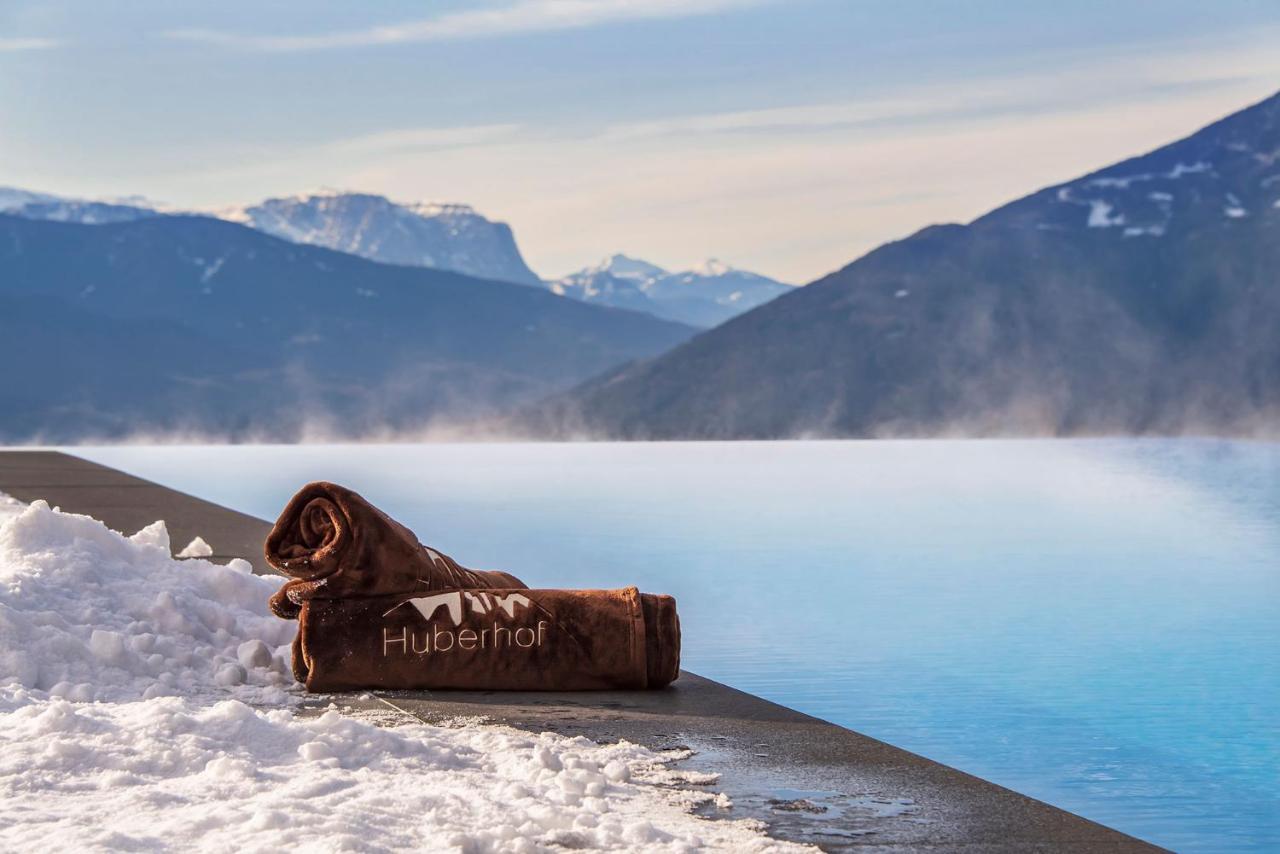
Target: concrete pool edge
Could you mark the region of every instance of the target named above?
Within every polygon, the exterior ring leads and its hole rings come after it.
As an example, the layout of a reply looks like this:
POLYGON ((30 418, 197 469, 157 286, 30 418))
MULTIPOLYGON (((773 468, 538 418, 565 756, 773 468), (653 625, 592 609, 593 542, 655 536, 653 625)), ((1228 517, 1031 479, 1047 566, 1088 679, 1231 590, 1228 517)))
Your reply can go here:
MULTIPOLYGON (((317 698, 322 707, 333 701, 354 708, 387 709, 433 723, 480 716, 494 722, 603 740, 626 739, 658 749, 686 746, 696 751, 680 768, 720 774, 715 788, 728 794, 735 806, 714 815, 763 818, 775 837, 836 849, 1002 851, 1149 851, 1161 849, 1068 812, 844 728, 686 672, 671 689, 656 692, 528 693, 473 692, 387 693, 365 701, 351 695, 317 698)), ((216 559, 244 558, 266 574, 260 548, 270 523, 58 451, 0 451, 0 490, 24 502, 42 498, 67 511, 92 515, 126 534, 160 518, 166 519, 176 551, 198 534, 213 546, 216 559)))

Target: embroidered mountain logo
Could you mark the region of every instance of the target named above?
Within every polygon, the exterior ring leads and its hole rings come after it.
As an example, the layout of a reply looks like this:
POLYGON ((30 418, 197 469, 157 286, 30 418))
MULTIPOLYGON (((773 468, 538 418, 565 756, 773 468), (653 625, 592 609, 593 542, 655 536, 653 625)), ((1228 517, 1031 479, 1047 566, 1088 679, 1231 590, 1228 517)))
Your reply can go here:
POLYGON ((442 653, 454 650, 470 651, 492 649, 541 647, 545 641, 550 626, 546 620, 538 620, 535 626, 521 626, 514 629, 499 623, 516 619, 518 612, 527 610, 533 605, 529 597, 519 593, 498 594, 486 592, 452 591, 421 597, 411 598, 397 604, 383 614, 386 618, 402 606, 411 605, 429 624, 420 632, 405 626, 396 634, 383 626, 383 657, 396 652, 400 655, 442 653), (458 629, 468 615, 494 618, 491 627, 458 629), (433 619, 441 609, 445 610, 453 628, 442 628, 433 619))

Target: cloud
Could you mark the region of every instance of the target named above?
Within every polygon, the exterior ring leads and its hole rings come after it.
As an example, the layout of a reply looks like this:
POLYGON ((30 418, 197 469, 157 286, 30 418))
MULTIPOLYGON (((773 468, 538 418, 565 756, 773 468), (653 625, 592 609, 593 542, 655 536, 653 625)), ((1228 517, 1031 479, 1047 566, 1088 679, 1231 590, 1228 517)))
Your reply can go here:
POLYGON ((316 147, 326 152, 360 154, 373 154, 424 149, 439 149, 488 144, 511 139, 521 126, 510 123, 467 126, 410 128, 384 131, 340 139, 324 143, 316 147))
MULTIPOLYGON (((130 157, 100 192, 140 189, 202 205, 238 203, 324 184, 409 199, 462 201, 513 226, 526 259, 540 274, 561 274, 614 251, 625 251, 672 268, 689 267, 710 254, 788 281, 809 281, 878 245, 933 222, 967 220, 1021 195, 1167 143, 1276 90, 1280 67, 1274 28, 1232 38, 1063 52, 1019 73, 961 74, 940 82, 848 92, 847 97, 805 100, 802 90, 777 103, 745 98, 695 114, 637 113, 627 103, 602 114, 575 115, 571 123, 531 119, 514 125, 512 115, 496 111, 468 126, 355 128, 347 137, 327 140, 309 136, 285 149, 274 143, 226 147, 210 154, 201 170, 190 170, 185 154, 163 149, 153 158, 130 157)), ((60 163, 45 182, 52 188, 72 187, 60 163)))
POLYGON ((59 46, 63 43, 57 39, 38 37, 24 37, 20 38, 0 38, 0 53, 51 49, 59 46))
POLYGON ((697 16, 759 3, 764 0, 520 0, 505 6, 456 12, 404 23, 314 34, 258 35, 206 29, 181 29, 162 33, 166 38, 232 48, 276 52, 291 52, 467 39, 576 29, 621 22, 697 16))
MULTIPOLYGON (((1238 90, 1243 82, 1273 80, 1280 75, 1280 57, 1269 50, 1238 47, 1231 50, 1197 56, 1196 61, 1181 67, 1168 53, 1150 57, 1112 58, 1100 63, 994 79, 971 78, 967 80, 899 90, 890 97, 860 98, 856 100, 671 116, 610 124, 602 130, 600 138, 612 142, 658 137, 698 137, 718 135, 782 135, 828 131, 895 132, 907 128, 922 131, 922 125, 951 125, 984 121, 1005 116, 1032 116, 1075 110, 1088 110, 1123 101, 1132 102, 1145 96, 1154 100, 1205 92, 1238 90), (1127 81, 1123 87, 1115 84, 1118 77, 1127 81)), ((1280 39, 1280 30, 1274 30, 1270 37, 1280 39)), ((1185 54, 1172 55, 1185 60, 1185 54)))

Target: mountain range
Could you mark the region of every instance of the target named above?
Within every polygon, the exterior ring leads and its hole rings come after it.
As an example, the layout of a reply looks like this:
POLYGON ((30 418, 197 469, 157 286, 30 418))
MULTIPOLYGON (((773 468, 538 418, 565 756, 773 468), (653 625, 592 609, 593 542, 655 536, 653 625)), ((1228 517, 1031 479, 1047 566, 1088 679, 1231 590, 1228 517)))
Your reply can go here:
POLYGON ((185 211, 159 206, 140 197, 115 200, 75 199, 11 188, 0 188, 0 212, 31 219, 97 225, 165 215, 206 215, 238 223, 291 242, 328 248, 384 263, 453 271, 474 277, 548 288, 554 293, 583 301, 647 312, 658 317, 702 327, 713 326, 789 289, 787 285, 713 261, 698 270, 670 273, 654 265, 617 255, 599 265, 558 280, 544 282, 526 265, 509 225, 490 220, 463 204, 396 202, 379 195, 327 190, 210 211, 185 211))
POLYGON ((625 361, 658 353, 694 334, 693 328, 638 313, 563 299, 542 289, 418 267, 383 264, 329 249, 290 243, 241 225, 208 217, 166 215, 93 225, 0 214, 0 378, 0 441, 109 439, 139 432, 188 432, 212 437, 293 440, 313 431, 350 438, 462 418, 479 418, 543 396, 625 361))
POLYGON ((680 274, 622 255, 550 283, 539 282, 522 262, 509 229, 459 206, 406 206, 359 194, 313 195, 221 212, 222 218, 182 214, 133 198, 91 201, 0 188, 0 441, 109 439, 140 431, 188 431, 212 437, 294 439, 313 434, 352 437, 503 418, 504 426, 545 436, 584 435, 625 438, 769 438, 799 436, 1127 434, 1276 432, 1280 410, 1280 94, 1174 143, 1013 201, 967 224, 934 225, 880 248, 799 289, 715 263, 680 274), (445 263, 487 271, 501 280, 439 269, 445 263))
POLYGON ((1125 434, 1275 430, 1280 421, 1280 114, 1278 94, 1170 145, 1021 198, 969 223, 933 226, 873 251, 836 272, 743 314, 661 355, 608 373, 532 412, 526 424, 538 430, 631 438, 763 438, 797 436, 1125 434))
POLYGON ((735 269, 713 258, 694 270, 670 272, 656 265, 616 253, 599 264, 547 283, 552 292, 579 300, 641 311, 696 326, 712 327, 789 291, 793 287, 760 275, 735 269))

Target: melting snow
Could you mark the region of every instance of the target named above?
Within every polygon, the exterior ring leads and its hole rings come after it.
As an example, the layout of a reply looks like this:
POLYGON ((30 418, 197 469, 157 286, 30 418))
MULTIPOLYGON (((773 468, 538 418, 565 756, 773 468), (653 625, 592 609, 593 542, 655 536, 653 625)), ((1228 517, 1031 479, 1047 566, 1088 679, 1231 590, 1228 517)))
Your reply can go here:
MULTIPOLYGON (((253 575, 243 560, 223 567, 199 558, 174 560, 163 521, 126 538, 88 517, 62 513, 39 501, 26 506, 0 494, 0 849, 13 850, 149 849, 274 851, 279 849, 533 851, 551 848, 757 851, 802 850, 765 837, 758 821, 712 821, 690 814, 697 806, 728 807, 727 798, 688 787, 714 781, 667 767, 680 754, 659 754, 626 742, 613 745, 472 723, 450 728, 329 712, 317 718, 298 718, 291 709, 299 694, 284 661, 295 624, 271 617, 265 602, 279 582, 253 575)), ((183 552, 202 551, 199 538, 183 552)))

